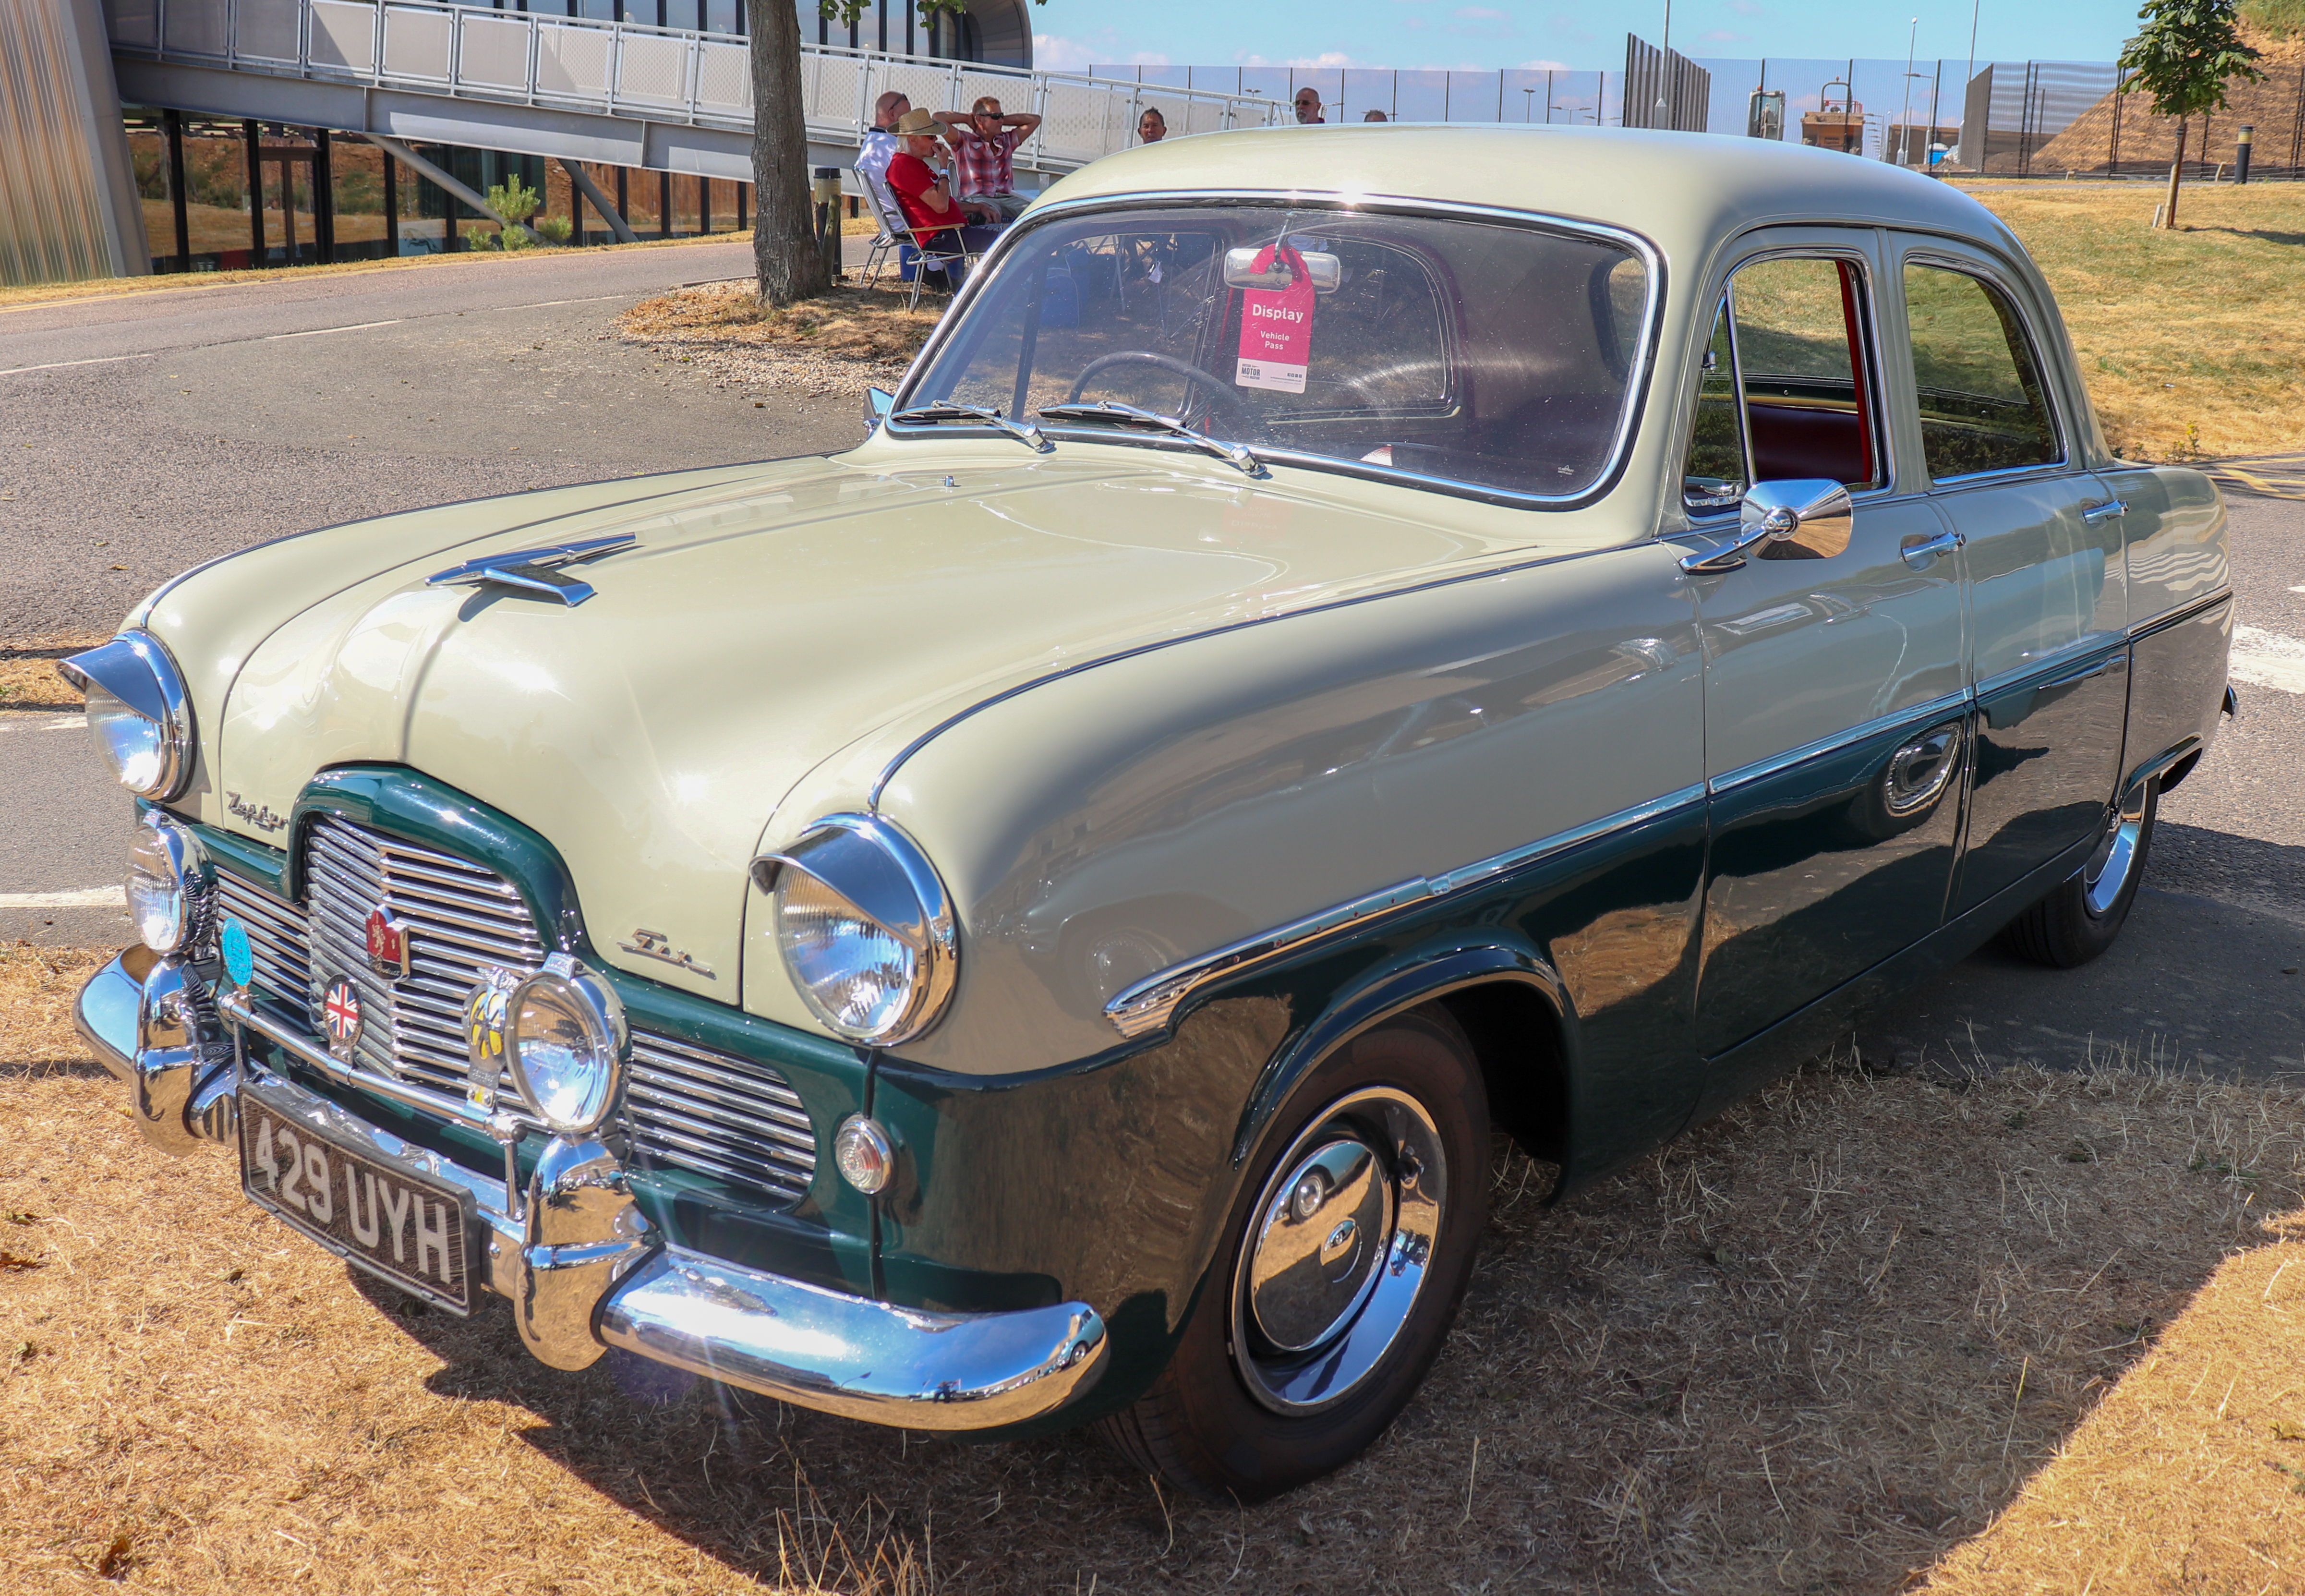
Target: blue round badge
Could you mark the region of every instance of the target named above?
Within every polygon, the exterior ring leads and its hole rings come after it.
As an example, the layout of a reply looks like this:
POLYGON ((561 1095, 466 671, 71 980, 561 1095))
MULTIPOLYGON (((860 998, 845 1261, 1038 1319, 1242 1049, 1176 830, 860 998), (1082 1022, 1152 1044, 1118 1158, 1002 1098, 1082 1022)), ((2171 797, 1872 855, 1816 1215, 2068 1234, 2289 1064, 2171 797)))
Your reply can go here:
POLYGON ((251 981, 254 970, 252 947, 245 926, 235 918, 226 918, 222 924, 218 938, 220 952, 226 973, 235 986, 245 987, 251 981))

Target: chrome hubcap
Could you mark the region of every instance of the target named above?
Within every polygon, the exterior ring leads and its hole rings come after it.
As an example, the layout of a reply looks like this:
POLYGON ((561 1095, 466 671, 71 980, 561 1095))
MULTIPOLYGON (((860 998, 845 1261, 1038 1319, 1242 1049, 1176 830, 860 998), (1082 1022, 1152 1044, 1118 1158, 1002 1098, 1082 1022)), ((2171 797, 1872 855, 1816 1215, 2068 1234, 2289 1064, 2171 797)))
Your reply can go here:
POLYGON ((1411 1097, 1391 1088, 1371 1088, 1340 1099, 1307 1126, 1280 1161, 1255 1208, 1235 1273, 1233 1349, 1246 1384, 1263 1405, 1289 1414, 1315 1412, 1343 1399, 1368 1378, 1397 1338, 1420 1293, 1446 1196, 1446 1160, 1433 1120, 1411 1097))
POLYGON ((2105 831, 2082 874, 2084 899, 2088 913, 2100 917, 2110 912, 2121 896, 2133 870, 2145 817, 2145 795, 2142 787, 2108 815, 2105 831))

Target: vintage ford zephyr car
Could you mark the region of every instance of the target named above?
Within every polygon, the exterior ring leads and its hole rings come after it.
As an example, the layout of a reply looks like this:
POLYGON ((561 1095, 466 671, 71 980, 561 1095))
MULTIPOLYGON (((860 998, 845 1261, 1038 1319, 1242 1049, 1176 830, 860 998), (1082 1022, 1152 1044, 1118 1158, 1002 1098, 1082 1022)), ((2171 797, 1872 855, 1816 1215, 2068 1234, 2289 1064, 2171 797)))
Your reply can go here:
POLYGON ((547 490, 292 536, 172 581, 75 665, 97 742, 142 805, 129 896, 142 939, 89 984, 79 1014, 159 1146, 232 1145, 248 1197, 366 1272, 460 1313, 498 1294, 536 1356, 580 1368, 611 1346, 814 1408, 895 1425, 1006 1435, 1080 1422, 1183 1485, 1259 1498, 1341 1464, 1398 1414, 1442 1347, 1482 1235, 1494 1131, 1558 1167, 1564 1193, 1715 1112, 1829 1038, 1853 1007, 1999 935, 2046 964, 2078 964, 2110 943, 2137 890, 2156 809, 2217 731, 2232 616, 2222 504, 2204 477, 2109 454, 2048 289, 2012 233, 1952 188, 1840 154, 1662 132, 1383 126, 1214 134, 1127 151, 1061 182, 1001 242, 849 454, 547 490))

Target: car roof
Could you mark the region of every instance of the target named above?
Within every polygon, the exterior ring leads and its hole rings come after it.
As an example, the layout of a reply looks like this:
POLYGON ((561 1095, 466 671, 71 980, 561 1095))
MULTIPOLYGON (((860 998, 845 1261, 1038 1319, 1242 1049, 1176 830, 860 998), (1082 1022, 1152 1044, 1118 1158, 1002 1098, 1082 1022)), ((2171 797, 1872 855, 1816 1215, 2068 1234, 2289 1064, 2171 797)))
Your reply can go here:
POLYGON ((1046 191, 1042 205, 1102 197, 1198 190, 1348 194, 1501 208, 1603 223, 1643 234, 1687 270, 1722 240, 1752 227, 1773 224, 1852 223, 1914 228, 1975 240, 2021 261, 2028 259, 2013 234, 1995 215, 1950 184, 1877 160, 1770 140, 1710 134, 1589 127, 1391 123, 1261 128, 1169 139, 1101 158, 1046 191))

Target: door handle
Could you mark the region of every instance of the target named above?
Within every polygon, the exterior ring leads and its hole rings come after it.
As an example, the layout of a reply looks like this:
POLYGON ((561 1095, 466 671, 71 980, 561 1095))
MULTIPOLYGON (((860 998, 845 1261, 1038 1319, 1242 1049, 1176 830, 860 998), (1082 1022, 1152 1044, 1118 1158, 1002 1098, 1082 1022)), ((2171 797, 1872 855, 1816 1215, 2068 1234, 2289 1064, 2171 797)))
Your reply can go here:
POLYGON ((2084 523, 2094 527, 2110 520, 2124 516, 2128 506, 2124 501, 2115 498, 2100 504, 2085 507, 2080 514, 2084 523))
POLYGON ((1917 571, 1924 571, 1929 568, 1939 556, 1950 553, 1965 546, 1965 537, 1957 531, 1944 531, 1934 536, 1905 544, 1900 550, 1901 556, 1909 566, 1917 571))

